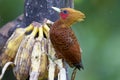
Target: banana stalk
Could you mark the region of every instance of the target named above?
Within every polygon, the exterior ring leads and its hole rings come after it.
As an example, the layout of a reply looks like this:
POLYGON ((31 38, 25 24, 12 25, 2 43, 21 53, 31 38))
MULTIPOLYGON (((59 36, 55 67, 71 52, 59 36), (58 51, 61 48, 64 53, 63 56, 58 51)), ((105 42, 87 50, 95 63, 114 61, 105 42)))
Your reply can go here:
MULTIPOLYGON (((16 66, 14 68, 14 73, 17 79, 18 80, 26 80, 27 79, 29 75, 29 71, 31 63, 31 59, 30 61, 31 57, 31 55, 33 44, 34 46, 34 40, 35 42, 34 38, 36 35, 38 31, 38 27, 34 27, 34 28, 31 34, 27 36, 26 35, 22 42, 17 53, 16 58, 14 62, 16 66)), ((33 23, 32 25, 34 26, 33 23)))
POLYGON ((31 31, 33 28, 33 26, 31 25, 26 28, 20 28, 16 29, 14 33, 12 35, 8 40, 4 48, 5 48, 4 54, 3 52, 1 59, 1 63, 0 66, 4 66, 6 62, 13 61, 14 59, 19 46, 22 40, 25 36, 25 33, 31 31))

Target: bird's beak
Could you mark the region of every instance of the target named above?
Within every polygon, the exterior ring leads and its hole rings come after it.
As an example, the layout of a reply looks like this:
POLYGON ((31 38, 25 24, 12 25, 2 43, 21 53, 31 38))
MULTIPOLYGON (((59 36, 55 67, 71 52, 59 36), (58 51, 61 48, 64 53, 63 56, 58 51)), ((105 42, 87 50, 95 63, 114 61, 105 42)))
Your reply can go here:
POLYGON ((52 9, 53 9, 59 13, 62 11, 60 9, 56 7, 52 7, 52 9))
POLYGON ((84 13, 80 12, 80 16, 78 20, 78 22, 84 21, 85 15, 84 13))

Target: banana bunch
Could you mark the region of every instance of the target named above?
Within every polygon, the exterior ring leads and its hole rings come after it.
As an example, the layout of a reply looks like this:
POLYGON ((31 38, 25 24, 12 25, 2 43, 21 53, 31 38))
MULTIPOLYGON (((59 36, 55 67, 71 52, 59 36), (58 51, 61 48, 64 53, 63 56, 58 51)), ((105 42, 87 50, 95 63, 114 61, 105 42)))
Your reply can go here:
POLYGON ((55 56, 56 53, 54 49, 50 40, 49 32, 50 28, 48 26, 53 24, 53 22, 47 20, 43 23, 45 24, 41 24, 37 22, 34 22, 31 24, 26 28, 18 28, 12 35, 7 42, 5 46, 5 51, 2 56, 2 66, 4 65, 2 72, 1 76, 0 74, 0 79, 2 79, 4 73, 8 66, 12 64, 13 65, 14 63, 13 71, 17 79, 18 80, 26 80, 29 76, 29 80, 46 80, 46 79, 50 80, 54 80, 54 78, 58 78, 58 80, 67 80, 66 77, 66 71, 63 65, 64 65, 62 59, 57 59, 55 56))
POLYGON ((6 43, 5 48, 4 46, 5 49, 1 56, 1 61, 0 59, 1 63, 0 66, 4 67, 3 66, 7 63, 5 62, 13 61, 14 59, 19 46, 22 40, 25 36, 25 33, 31 31, 33 28, 34 27, 30 25, 29 27, 25 28, 20 28, 16 29, 14 33, 12 35, 8 40, 6 43))

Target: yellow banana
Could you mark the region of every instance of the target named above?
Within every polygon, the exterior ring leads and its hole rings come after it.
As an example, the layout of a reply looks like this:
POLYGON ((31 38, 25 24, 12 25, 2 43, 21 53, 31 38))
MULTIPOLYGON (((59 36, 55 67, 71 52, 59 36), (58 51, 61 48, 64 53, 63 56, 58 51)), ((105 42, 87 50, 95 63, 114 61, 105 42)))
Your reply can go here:
POLYGON ((26 80, 28 78, 29 74, 29 73, 31 62, 30 58, 31 60, 31 55, 33 44, 34 46, 34 40, 35 42, 34 38, 36 35, 38 31, 38 27, 34 27, 34 28, 31 34, 27 36, 25 36, 25 40, 24 38, 21 44, 17 53, 16 58, 14 62, 16 66, 14 68, 14 72, 17 79, 18 80, 26 80))
POLYGON ((16 53, 21 42, 25 35, 25 33, 31 31, 33 28, 33 26, 31 25, 26 28, 20 28, 16 29, 14 33, 12 35, 8 40, 5 46, 5 50, 2 55, 1 59, 2 61, 1 62, 1 66, 4 66, 6 62, 11 61, 13 61, 15 57, 16 53))
MULTIPOLYGON (((40 70, 39 80, 45 80, 43 79, 47 78, 48 71, 47 68, 48 64, 47 53, 47 41, 45 37, 44 39, 43 32, 42 30, 44 29, 40 30, 42 29, 39 29, 39 35, 38 39, 41 44, 41 53, 42 51, 40 62, 41 60, 40 65, 39 71, 40 70)), ((42 27, 43 29, 43 26, 42 27)))
POLYGON ((45 34, 46 37, 49 38, 49 32, 50 28, 48 27, 46 23, 43 25, 43 30, 45 34))

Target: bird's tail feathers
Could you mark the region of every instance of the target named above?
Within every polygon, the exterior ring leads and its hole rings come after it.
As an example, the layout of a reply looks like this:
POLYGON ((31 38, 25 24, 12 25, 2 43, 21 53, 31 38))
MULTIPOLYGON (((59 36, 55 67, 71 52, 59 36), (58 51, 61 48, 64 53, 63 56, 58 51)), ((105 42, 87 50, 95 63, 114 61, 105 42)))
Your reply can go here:
POLYGON ((82 62, 82 61, 78 64, 74 64, 75 67, 80 70, 83 69, 84 71, 84 68, 82 62))

